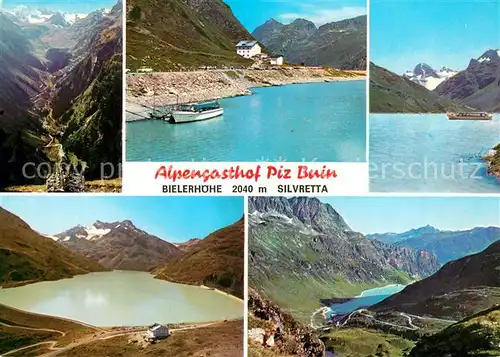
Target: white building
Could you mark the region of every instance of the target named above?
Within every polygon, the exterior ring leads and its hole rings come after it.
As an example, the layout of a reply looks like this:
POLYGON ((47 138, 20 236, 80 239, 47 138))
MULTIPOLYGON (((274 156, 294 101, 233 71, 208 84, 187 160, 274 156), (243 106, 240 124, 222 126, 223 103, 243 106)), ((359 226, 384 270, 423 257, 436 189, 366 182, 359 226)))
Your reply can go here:
POLYGON ((284 58, 281 56, 280 56, 273 58, 269 58, 269 62, 271 65, 275 65, 282 66, 284 62, 284 58))
POLYGON ((251 58, 257 55, 261 54, 261 46, 256 42, 258 41, 240 41, 236 46, 236 48, 237 54, 243 57, 247 58, 251 58))
POLYGON ((148 327, 147 336, 151 338, 158 339, 160 339, 165 338, 169 336, 169 330, 166 326, 159 324, 156 323, 148 327))

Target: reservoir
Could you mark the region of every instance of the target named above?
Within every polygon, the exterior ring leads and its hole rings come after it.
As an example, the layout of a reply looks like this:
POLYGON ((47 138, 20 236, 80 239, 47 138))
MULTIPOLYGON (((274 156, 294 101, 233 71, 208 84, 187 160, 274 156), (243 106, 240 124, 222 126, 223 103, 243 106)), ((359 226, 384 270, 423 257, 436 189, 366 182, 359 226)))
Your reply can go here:
POLYGON ((370 118, 370 190, 377 192, 443 192, 466 193, 500 193, 500 184, 496 178, 487 175, 487 166, 481 157, 500 142, 500 115, 494 115, 492 121, 448 120, 445 114, 372 114, 370 118))
POLYGON ((340 304, 333 304, 330 306, 331 310, 330 314, 337 313, 346 314, 361 308, 366 308, 370 306, 378 303, 394 294, 399 292, 403 290, 407 285, 396 284, 392 284, 383 287, 366 290, 362 292, 359 296, 355 297, 351 300, 340 304))
POLYGON ((126 144, 128 161, 183 162, 198 161, 233 162, 237 161, 256 162, 300 162, 304 161, 345 162, 366 162, 366 82, 362 80, 329 83, 313 83, 261 88, 255 88, 253 95, 219 100, 225 114, 221 117, 205 121, 174 125, 158 120, 131 122, 126 123, 126 144))
POLYGON ((243 302, 215 291, 199 287, 171 283, 154 278, 151 274, 144 272, 115 271, 74 276, 74 278, 33 284, 15 288, 0 289, 0 303, 26 311, 72 319, 96 326, 132 326, 147 325, 155 322, 159 323, 208 322, 243 317, 243 302))

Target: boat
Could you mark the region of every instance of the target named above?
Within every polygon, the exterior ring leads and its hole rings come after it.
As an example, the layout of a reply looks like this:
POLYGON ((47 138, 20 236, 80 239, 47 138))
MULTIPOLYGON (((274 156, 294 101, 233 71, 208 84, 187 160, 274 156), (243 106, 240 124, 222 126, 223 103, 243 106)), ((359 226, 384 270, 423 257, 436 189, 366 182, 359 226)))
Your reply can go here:
POLYGON ((461 112, 457 113, 451 112, 445 113, 449 120, 492 120, 492 114, 490 114, 486 112, 461 112))
POLYGON ((185 123, 206 120, 214 118, 223 115, 224 111, 223 109, 217 101, 212 101, 208 102, 198 103, 192 104, 178 105, 172 110, 171 115, 170 122, 178 124, 179 123, 185 123))

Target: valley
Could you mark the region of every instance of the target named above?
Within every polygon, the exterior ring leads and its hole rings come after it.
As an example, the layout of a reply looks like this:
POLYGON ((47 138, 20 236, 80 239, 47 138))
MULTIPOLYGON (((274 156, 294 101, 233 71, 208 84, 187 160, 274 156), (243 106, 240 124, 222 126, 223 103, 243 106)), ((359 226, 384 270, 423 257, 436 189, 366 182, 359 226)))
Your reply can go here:
MULTIPOLYGON (((91 225, 77 225, 54 235, 40 234, 17 216, 2 208, 0 212, 0 248, 3 252, 0 301, 0 354, 8 356, 36 355, 41 356, 82 356, 90 353, 94 356, 105 356, 111 353, 126 356, 146 355, 160 353, 164 356, 187 356, 199 353, 213 353, 227 357, 242 353, 243 309, 243 267, 244 247, 243 218, 233 225, 218 230, 202 239, 186 239, 185 243, 178 240, 174 244, 138 228, 129 219, 106 222, 97 219, 91 225), (153 322, 168 329, 168 337, 163 339, 152 337, 153 322)), ((7 207, 14 206, 19 199, 13 198, 4 201, 7 207)), ((98 200, 103 204, 111 204, 110 198, 95 198, 90 201, 98 200)), ((65 199, 60 198, 60 204, 71 204, 65 199)))
MULTIPOLYGON (((500 237, 497 226, 478 227, 466 230, 443 230, 429 225, 399 233, 356 235, 337 210, 315 198, 278 198, 250 197, 249 202, 249 334, 250 356, 287 356, 291 355, 312 356, 424 356, 437 342, 440 353, 450 352, 450 356, 480 355, 496 356, 496 308, 500 303, 500 287, 496 270, 500 237), (457 345, 454 340, 463 335, 463 343, 457 345), (440 249, 441 245, 455 248, 452 250, 440 249), (351 260, 357 261, 355 266, 348 265, 351 260), (335 249, 329 250, 327 244, 333 244, 335 249), (408 250, 403 253, 397 249, 403 247, 408 250), (368 249, 370 242, 379 242, 368 249)), ((380 203, 372 207, 385 207, 381 202, 388 198, 370 198, 380 203)))
POLYGON ((97 188, 85 186, 85 180, 91 180, 118 177, 118 165, 121 160, 121 145, 117 139, 121 137, 121 105, 119 100, 122 86, 121 55, 122 3, 118 2, 112 8, 99 10, 78 16, 47 10, 41 11, 33 7, 26 7, 25 11, 10 11, 4 8, 0 13, 0 23, 2 42, 2 55, 0 62, 2 81, 0 88, 0 138, 3 143, 0 158, 0 190, 36 190, 38 185, 45 185, 45 191, 54 192, 96 190, 113 192, 120 189, 101 182, 97 188), (102 162, 114 166, 114 173, 100 173, 102 162), (31 172, 27 172, 26 165, 30 165, 31 172))

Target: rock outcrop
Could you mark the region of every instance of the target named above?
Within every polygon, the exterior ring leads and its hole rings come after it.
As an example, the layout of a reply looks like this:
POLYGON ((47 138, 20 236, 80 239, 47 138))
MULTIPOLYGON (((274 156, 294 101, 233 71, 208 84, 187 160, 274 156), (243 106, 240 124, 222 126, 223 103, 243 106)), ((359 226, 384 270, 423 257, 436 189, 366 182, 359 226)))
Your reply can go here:
POLYGON ((251 315, 249 325, 253 324, 252 319, 259 321, 259 325, 267 326, 254 331, 254 337, 249 336, 249 348, 258 350, 262 349, 271 348, 276 352, 288 356, 290 355, 302 357, 321 357, 325 356, 325 347, 322 341, 318 337, 316 333, 309 328, 302 325, 296 321, 292 316, 281 311, 281 309, 260 296, 256 291, 250 288, 248 294, 248 304, 249 314, 251 315), (264 332, 260 334, 256 332, 260 331, 259 330, 264 332), (262 337, 262 342, 259 341, 262 337))

